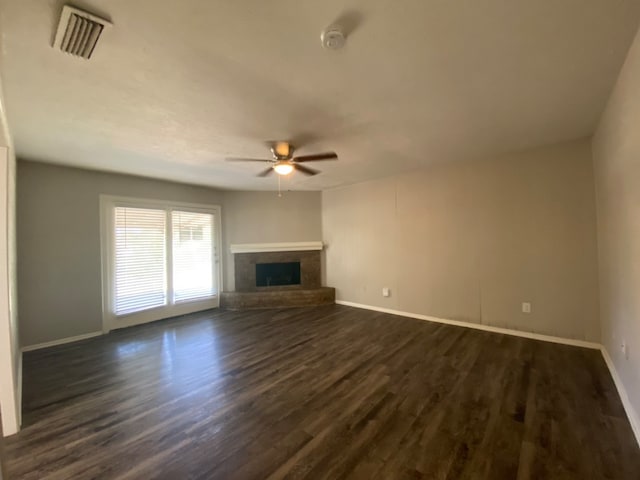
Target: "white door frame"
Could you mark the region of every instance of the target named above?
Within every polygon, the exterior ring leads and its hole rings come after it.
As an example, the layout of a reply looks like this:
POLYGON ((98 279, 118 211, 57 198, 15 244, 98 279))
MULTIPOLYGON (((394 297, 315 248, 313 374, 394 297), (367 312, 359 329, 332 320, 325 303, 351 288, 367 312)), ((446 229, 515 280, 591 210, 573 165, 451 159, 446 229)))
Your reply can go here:
POLYGON ((5 436, 17 433, 20 427, 20 397, 21 387, 20 383, 21 359, 17 337, 15 317, 11 300, 11 282, 14 281, 10 266, 12 258, 10 235, 16 235, 10 226, 12 215, 13 201, 10 196, 15 192, 15 171, 11 171, 9 152, 8 147, 0 147, 0 314, 0 408, 2 419, 2 431, 5 436))

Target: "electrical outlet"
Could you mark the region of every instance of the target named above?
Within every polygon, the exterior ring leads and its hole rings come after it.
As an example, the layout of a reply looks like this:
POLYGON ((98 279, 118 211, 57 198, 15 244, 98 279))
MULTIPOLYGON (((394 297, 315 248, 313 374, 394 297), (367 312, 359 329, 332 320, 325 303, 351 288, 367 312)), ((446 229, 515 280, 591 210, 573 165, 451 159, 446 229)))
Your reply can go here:
POLYGON ((629 356, 629 350, 628 345, 624 339, 621 344, 621 350, 624 357, 628 360, 629 356))
POLYGON ((522 305, 522 312, 527 314, 531 313, 531 303, 527 302, 523 302, 522 305))
POLYGON ((389 297, 390 295, 390 289, 387 287, 383 287, 382 292, 383 297, 389 297))

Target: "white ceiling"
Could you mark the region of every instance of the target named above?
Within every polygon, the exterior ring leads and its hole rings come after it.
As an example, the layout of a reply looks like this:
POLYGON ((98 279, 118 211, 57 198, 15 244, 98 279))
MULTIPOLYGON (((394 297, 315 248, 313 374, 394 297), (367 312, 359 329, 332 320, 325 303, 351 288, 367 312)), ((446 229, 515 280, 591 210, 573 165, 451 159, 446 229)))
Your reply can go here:
POLYGON ((276 189, 276 178, 255 178, 262 165, 224 163, 224 156, 269 157, 264 140, 307 138, 308 142, 299 154, 335 149, 341 160, 312 164, 324 172, 312 178, 294 174, 286 183, 286 189, 322 189, 413 169, 431 162, 473 158, 591 135, 619 71, 638 24, 640 2, 636 0, 376 0, 345 1, 257 0, 100 0, 73 3, 112 19, 114 26, 104 34, 90 61, 67 56, 50 48, 63 1, 48 0, 3 0, 1 15, 3 78, 9 122, 19 158, 30 159, 230 188, 276 189), (343 14, 352 30, 343 51, 323 51, 319 38, 321 30, 343 14))

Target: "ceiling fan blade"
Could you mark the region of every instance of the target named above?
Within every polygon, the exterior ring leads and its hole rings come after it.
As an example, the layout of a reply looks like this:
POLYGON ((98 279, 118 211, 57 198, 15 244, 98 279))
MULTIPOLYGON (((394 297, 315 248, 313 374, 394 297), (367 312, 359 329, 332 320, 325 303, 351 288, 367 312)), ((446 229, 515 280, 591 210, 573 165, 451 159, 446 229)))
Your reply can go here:
POLYGON ((292 158, 294 162, 306 162, 311 161, 332 160, 336 160, 338 157, 335 152, 327 152, 325 153, 315 154, 296 157, 292 158))
POLYGON ((265 177, 273 173, 273 169, 274 168, 270 167, 265 170, 257 174, 258 177, 265 177))
POLYGON ((231 157, 233 158, 225 158, 226 161, 235 162, 268 162, 271 160, 263 159, 243 158, 237 158, 231 157))
POLYGON ((293 165, 296 170, 306 175, 310 175, 311 176, 320 173, 319 171, 294 163, 293 165))

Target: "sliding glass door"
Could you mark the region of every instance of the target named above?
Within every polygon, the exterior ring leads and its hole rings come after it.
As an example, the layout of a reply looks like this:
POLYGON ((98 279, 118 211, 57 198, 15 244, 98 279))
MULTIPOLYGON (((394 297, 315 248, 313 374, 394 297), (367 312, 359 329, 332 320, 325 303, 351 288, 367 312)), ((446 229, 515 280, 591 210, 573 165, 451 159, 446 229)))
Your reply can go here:
POLYGON ((216 206, 177 204, 103 196, 101 200, 103 259, 103 324, 105 330, 127 326, 219 306, 219 286, 220 272, 218 258, 218 248, 220 233, 220 209, 216 206))

